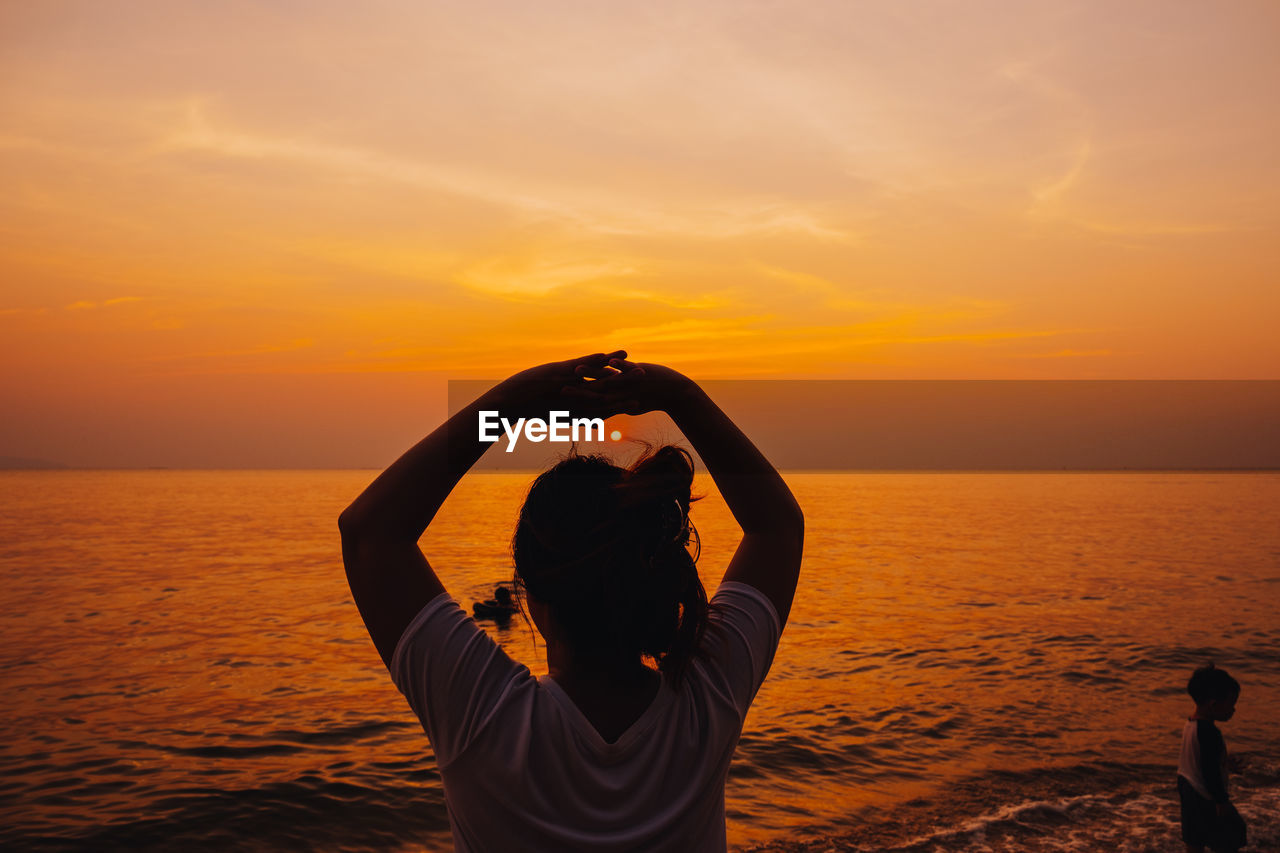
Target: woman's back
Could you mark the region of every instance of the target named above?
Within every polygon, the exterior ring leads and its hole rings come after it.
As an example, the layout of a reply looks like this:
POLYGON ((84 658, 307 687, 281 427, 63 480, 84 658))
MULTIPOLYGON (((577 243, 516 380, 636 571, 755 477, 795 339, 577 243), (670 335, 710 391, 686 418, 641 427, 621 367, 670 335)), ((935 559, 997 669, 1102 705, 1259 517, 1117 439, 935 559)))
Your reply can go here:
POLYGON ((728 581, 716 592, 699 650, 678 688, 664 680, 652 702, 614 742, 608 742, 552 677, 533 678, 526 667, 513 661, 446 595, 431 602, 406 630, 391 664, 391 675, 418 714, 435 749, 446 791, 457 850, 725 850, 724 783, 745 714, 770 665, 781 629, 769 599, 748 585, 728 581))
POLYGON ((626 363, 622 351, 530 368, 495 387, 402 455, 339 518, 348 581, 370 636, 433 743, 457 847, 462 850, 724 850, 725 846, 724 783, 747 710, 768 669, 794 594, 803 545, 803 514, 777 471, 696 384, 667 367, 626 363), (667 445, 622 468, 602 457, 570 456, 536 479, 522 508, 511 546, 518 588, 545 643, 549 676, 537 679, 507 656, 451 599, 417 543, 454 486, 490 445, 475 430, 477 419, 494 410, 520 417, 568 407, 603 416, 665 411, 701 456, 743 533, 711 607, 696 567, 700 544, 689 517, 694 464, 688 451, 667 445), (629 685, 627 695, 608 696, 608 684, 629 685))

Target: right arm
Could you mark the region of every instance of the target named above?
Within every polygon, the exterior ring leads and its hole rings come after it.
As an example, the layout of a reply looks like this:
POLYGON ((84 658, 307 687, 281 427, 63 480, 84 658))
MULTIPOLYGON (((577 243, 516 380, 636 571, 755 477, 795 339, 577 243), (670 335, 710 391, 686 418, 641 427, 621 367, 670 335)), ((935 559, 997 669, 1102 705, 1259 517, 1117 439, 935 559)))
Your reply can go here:
POLYGON ((481 409, 502 410, 506 415, 531 414, 559 405, 565 383, 577 383, 609 372, 604 366, 611 356, 626 356, 623 350, 538 366, 514 375, 465 407, 390 465, 339 517, 344 563, 353 598, 383 661, 390 666, 400 638, 417 613, 445 588, 417 543, 454 487, 492 444, 477 439, 477 415, 481 409))
POLYGON ((1230 800, 1227 789, 1226 770, 1226 752, 1225 741, 1220 732, 1210 723, 1206 724, 1202 722, 1198 724, 1197 736, 1200 748, 1200 765, 1202 779, 1220 815, 1230 808, 1230 800))
POLYGON ((695 382, 669 368, 614 359, 609 364, 623 373, 599 382, 639 405, 629 408, 628 414, 661 409, 667 413, 693 446, 706 467, 744 535, 724 575, 724 580, 745 583, 762 592, 773 604, 781 624, 785 625, 796 589, 803 550, 804 520, 800 506, 778 472, 740 429, 695 382))

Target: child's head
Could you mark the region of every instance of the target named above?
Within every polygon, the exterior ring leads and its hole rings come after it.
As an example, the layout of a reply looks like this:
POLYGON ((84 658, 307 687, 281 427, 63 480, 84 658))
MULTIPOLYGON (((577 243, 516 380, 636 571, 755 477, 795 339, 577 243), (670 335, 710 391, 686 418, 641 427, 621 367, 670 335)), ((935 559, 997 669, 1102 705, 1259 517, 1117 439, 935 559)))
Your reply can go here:
MULTIPOLYGON (((675 446, 665 446, 649 452, 625 469, 603 457, 572 455, 537 478, 521 511, 513 541, 516 592, 546 608, 557 632, 579 656, 618 660, 649 656, 676 682, 696 647, 707 613, 707 598, 688 547, 697 539, 688 516, 694 468, 689 453, 675 446)), ((545 637, 547 626, 538 624, 545 637)))
POLYGON ((1198 710, 1213 719, 1225 721, 1230 719, 1234 712, 1236 702, 1240 693, 1240 684, 1224 670, 1217 668, 1212 663, 1196 670, 1188 681, 1187 692, 1196 703, 1198 710))

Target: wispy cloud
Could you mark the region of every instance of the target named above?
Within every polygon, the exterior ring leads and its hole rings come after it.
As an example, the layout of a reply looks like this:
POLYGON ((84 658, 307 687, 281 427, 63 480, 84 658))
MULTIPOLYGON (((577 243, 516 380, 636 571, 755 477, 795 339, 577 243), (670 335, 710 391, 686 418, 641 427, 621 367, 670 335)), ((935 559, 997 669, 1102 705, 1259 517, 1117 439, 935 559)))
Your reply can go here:
POLYGON ((1216 223, 1190 223, 1134 222, 1128 223, 1100 221, 1087 219, 1070 219, 1068 223, 1081 229, 1105 235, 1136 237, 1171 237, 1205 235, 1246 231, 1261 231, 1262 227, 1249 227, 1216 223))
POLYGON ((336 145, 303 137, 281 136, 235 128, 229 122, 212 120, 202 98, 184 102, 177 128, 166 134, 150 150, 154 156, 197 151, 230 159, 271 160, 285 165, 304 166, 343 176, 371 179, 469 198, 537 218, 551 218, 581 230, 602 235, 672 235, 723 238, 772 233, 795 234, 828 241, 852 240, 852 235, 801 204, 781 198, 745 197, 703 198, 682 205, 669 197, 648 197, 614 189, 605 193, 561 180, 547 182, 489 167, 478 169, 464 164, 409 160, 373 149, 336 145))
POLYGON ((610 286, 610 296, 617 299, 634 299, 657 304, 680 310, 693 311, 702 311, 729 308, 735 303, 728 294, 706 293, 683 294, 678 292, 665 292, 650 288, 633 288, 610 286))
MULTIPOLYGON (((624 341, 630 346, 655 345, 665 345, 693 341, 715 346, 726 339, 758 336, 761 317, 738 316, 729 318, 690 318, 644 326, 612 328, 608 331, 607 338, 611 340, 624 341)), ((589 340, 599 340, 599 335, 581 340, 584 344, 589 340)))
POLYGON ((1051 352, 1024 353, 1016 355, 1017 358, 1036 359, 1063 359, 1107 357, 1113 355, 1113 351, 1109 349, 1082 350, 1063 349, 1051 352))
POLYGON ((316 340, 309 338, 300 338, 283 342, 263 344, 256 346, 236 349, 214 350, 169 354, 148 359, 149 363, 156 364, 207 361, 225 361, 253 357, 266 356, 309 349, 315 346, 316 340))
POLYGON ((108 307, 142 301, 141 297, 126 296, 111 298, 98 302, 87 300, 78 300, 67 305, 65 310, 74 311, 84 311, 91 310, 103 307, 108 307))
POLYGON ((1070 165, 1062 175, 1045 184, 1033 189, 1032 193, 1037 207, 1053 203, 1070 191, 1083 174, 1091 158, 1093 146, 1091 140, 1086 138, 1077 143, 1070 165))
POLYGON ((497 293, 542 294, 565 286, 604 279, 618 279, 634 275, 640 270, 624 259, 567 258, 534 258, 526 261, 504 258, 491 259, 469 266, 456 276, 456 282, 478 289, 497 293))

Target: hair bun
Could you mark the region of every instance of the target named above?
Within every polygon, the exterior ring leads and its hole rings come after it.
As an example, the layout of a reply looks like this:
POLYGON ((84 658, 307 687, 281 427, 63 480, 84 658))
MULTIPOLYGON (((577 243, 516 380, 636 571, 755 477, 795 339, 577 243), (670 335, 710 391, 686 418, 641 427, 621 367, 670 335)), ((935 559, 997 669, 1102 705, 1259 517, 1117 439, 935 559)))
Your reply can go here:
POLYGON ((620 654, 646 655, 657 661, 662 671, 677 680, 695 649, 706 619, 707 599, 696 569, 696 557, 685 546, 697 534, 688 517, 694 468, 690 452, 674 446, 649 447, 627 468, 619 468, 601 456, 571 456, 538 477, 526 498, 513 540, 517 586, 546 603, 571 644, 582 653, 610 656, 620 654))

